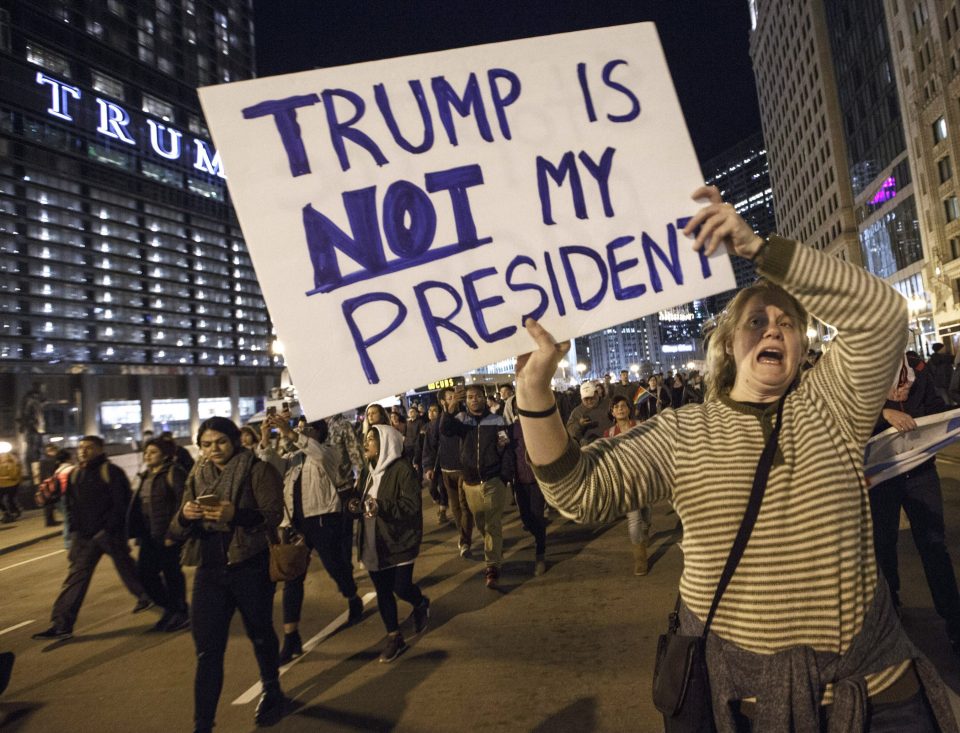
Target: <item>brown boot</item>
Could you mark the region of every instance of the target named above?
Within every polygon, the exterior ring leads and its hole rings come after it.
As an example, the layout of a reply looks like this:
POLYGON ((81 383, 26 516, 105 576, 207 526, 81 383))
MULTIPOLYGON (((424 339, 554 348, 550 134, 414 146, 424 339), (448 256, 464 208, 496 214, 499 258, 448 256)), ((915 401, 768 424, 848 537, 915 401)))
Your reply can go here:
POLYGON ((639 576, 645 576, 648 572, 648 563, 646 543, 641 543, 637 544, 633 544, 632 546, 634 561, 634 575, 639 576))

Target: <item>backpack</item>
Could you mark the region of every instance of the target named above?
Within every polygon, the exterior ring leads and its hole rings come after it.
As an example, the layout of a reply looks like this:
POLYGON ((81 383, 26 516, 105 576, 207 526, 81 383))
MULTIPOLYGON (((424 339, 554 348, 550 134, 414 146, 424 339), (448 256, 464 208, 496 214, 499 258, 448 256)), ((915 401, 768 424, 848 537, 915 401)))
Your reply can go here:
POLYGON ((71 471, 56 473, 40 482, 34 497, 35 502, 38 507, 43 507, 57 502, 66 490, 71 471))

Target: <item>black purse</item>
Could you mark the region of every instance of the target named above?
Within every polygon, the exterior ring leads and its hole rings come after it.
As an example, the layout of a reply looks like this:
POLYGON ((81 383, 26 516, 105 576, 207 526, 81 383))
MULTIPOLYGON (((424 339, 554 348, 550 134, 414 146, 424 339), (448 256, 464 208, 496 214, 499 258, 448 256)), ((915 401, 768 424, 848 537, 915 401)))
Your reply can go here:
POLYGON ((680 597, 678 593, 674 611, 668 616, 668 632, 659 637, 653 679, 653 703, 663 717, 665 733, 712 733, 716 731, 713 714, 706 658, 706 640, 717 608, 743 554, 758 516, 768 477, 777 448, 786 393, 778 403, 776 423, 766 443, 758 463, 748 504, 718 584, 702 633, 697 636, 679 635, 680 597))

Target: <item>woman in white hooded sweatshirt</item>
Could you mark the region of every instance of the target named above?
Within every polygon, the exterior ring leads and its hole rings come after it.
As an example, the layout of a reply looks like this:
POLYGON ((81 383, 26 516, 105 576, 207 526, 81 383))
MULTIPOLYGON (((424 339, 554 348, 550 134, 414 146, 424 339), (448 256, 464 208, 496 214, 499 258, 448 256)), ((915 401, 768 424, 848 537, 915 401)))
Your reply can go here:
POLYGON ((410 463, 402 458, 404 436, 388 425, 374 425, 364 436, 363 449, 368 465, 361 474, 359 482, 362 514, 358 534, 358 554, 369 573, 377 593, 378 607, 388 635, 386 647, 380 657, 381 662, 391 662, 406 650, 407 646, 400 631, 396 596, 412 605, 416 634, 425 629, 429 618, 429 600, 412 580, 414 562, 419 552, 422 536, 421 486, 410 463))

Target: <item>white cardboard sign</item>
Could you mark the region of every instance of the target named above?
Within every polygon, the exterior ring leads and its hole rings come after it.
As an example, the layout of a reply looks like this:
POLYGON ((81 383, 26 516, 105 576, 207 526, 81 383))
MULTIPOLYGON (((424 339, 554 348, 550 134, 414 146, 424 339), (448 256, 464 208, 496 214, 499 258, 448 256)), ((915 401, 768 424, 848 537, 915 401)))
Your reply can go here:
POLYGON ((728 258, 723 253, 707 259, 694 252, 679 230, 698 206, 689 196, 702 180, 653 23, 643 23, 467 48, 202 88, 199 96, 227 174, 229 188, 270 314, 285 348, 285 357, 307 416, 326 415, 531 350, 522 322, 532 314, 559 339, 571 338, 731 288, 735 285, 728 258))

